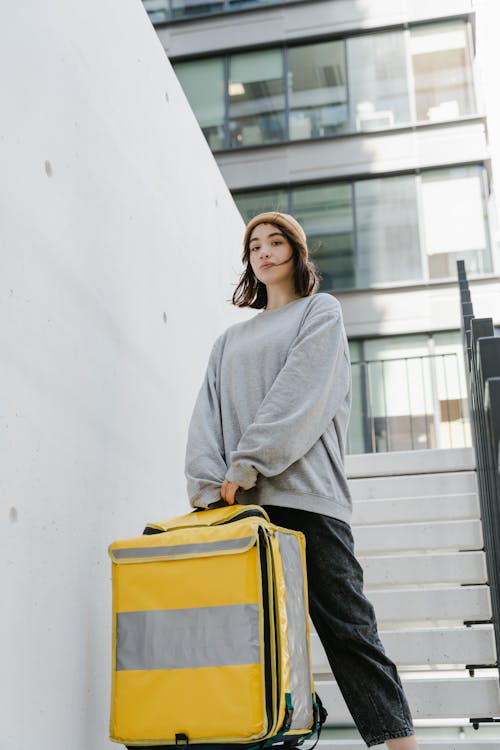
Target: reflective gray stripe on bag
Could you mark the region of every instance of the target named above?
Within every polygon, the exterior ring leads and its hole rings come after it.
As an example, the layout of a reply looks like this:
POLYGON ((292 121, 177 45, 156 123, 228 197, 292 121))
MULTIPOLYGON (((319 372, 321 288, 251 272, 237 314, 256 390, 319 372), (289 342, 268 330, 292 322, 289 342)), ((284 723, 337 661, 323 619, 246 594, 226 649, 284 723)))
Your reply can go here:
POLYGON ((117 613, 116 670, 145 670, 178 669, 253 664, 260 663, 259 608, 257 604, 233 605, 169 610, 154 610, 117 613))
POLYGON ((245 538, 221 540, 212 542, 165 546, 113 549, 113 555, 116 559, 139 558, 164 557, 175 556, 187 554, 200 554, 208 552, 213 552, 239 549, 243 549, 249 545, 253 537, 243 537, 245 538))
POLYGON ((301 729, 311 726, 313 719, 311 677, 307 638, 307 628, 304 589, 304 577, 301 552, 299 540, 295 536, 277 531, 276 536, 278 540, 283 563, 286 595, 286 603, 288 626, 288 646, 290 661, 290 690, 293 713, 291 729, 301 729))

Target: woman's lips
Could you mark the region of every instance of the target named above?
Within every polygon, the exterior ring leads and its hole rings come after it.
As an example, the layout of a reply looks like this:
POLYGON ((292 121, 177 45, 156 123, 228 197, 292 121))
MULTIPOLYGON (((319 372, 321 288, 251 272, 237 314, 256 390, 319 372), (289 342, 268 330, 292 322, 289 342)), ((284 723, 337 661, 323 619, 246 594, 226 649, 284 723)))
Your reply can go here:
POLYGON ((264 270, 271 267, 274 267, 275 264, 273 263, 265 263, 267 264, 262 264, 260 267, 261 270, 264 270))

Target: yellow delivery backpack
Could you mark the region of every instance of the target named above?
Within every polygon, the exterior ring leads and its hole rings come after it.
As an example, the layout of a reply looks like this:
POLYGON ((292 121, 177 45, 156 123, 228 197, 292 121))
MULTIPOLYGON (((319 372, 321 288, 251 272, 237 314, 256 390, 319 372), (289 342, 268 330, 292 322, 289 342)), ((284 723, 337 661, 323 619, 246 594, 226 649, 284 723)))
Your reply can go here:
POLYGON ((314 690, 310 662, 305 546, 303 534, 272 525, 263 509, 257 506, 226 505, 194 513, 147 526, 143 536, 111 543, 113 602, 113 665, 110 738, 131 748, 145 747, 168 748, 178 745, 194 745, 209 750, 212 744, 238 748, 293 747, 318 733, 326 715, 314 690))

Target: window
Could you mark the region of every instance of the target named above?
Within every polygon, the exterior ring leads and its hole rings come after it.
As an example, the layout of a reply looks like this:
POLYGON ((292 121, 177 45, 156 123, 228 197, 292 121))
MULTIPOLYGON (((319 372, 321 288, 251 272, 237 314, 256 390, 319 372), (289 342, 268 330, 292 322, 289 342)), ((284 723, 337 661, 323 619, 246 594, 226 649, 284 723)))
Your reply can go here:
POLYGON ((313 45, 305 45, 289 48, 288 55, 289 118, 290 140, 333 135, 346 125, 348 118, 347 91, 343 42, 329 42, 313 45))
POLYGON ((353 209, 352 204, 352 190, 350 184, 337 184, 333 185, 309 186, 302 188, 296 188, 291 191, 291 211, 305 229, 312 258, 322 276, 321 289, 328 290, 335 288, 351 288, 355 286, 353 209))
POLYGON ((284 89, 283 56, 281 50, 267 50, 236 55, 230 58, 230 74, 228 86, 229 100, 229 126, 231 146, 236 147, 283 141, 286 137, 285 100, 284 89))
POLYGON ((229 10, 241 10, 254 7, 270 5, 271 4, 283 4, 291 0, 226 0, 226 5, 229 10))
POLYGON ((348 341, 351 365, 352 398, 348 432, 347 439, 347 453, 352 454, 368 452, 372 452, 370 436, 370 426, 367 422, 367 411, 365 377, 363 368, 359 364, 363 359, 363 349, 361 341, 353 340, 348 341))
POLYGON ((470 445, 470 429, 468 417, 463 353, 460 331, 376 338, 370 340, 350 342, 353 392, 352 411, 354 419, 350 424, 348 440, 348 453, 355 453, 438 448, 464 447, 470 445))
POLYGON ((261 6, 284 4, 293 0, 143 0, 144 5, 152 22, 155 24, 185 18, 208 15, 214 13, 243 10, 247 8, 257 8, 261 6))
POLYGON ((452 119, 471 114, 475 111, 471 58, 468 36, 468 26, 459 21, 450 23, 417 27, 411 29, 410 44, 413 74, 415 85, 416 114, 419 121, 452 119))
MULTIPOLYGON (((468 40, 469 26, 463 21, 414 26, 410 31, 399 30, 373 33, 318 43, 294 45, 221 57, 219 63, 229 71, 229 78, 224 80, 228 103, 225 138, 216 138, 212 149, 232 148, 380 130, 409 124, 414 121, 427 121, 466 116, 475 112, 470 46, 468 40)), ((212 94, 219 102, 219 88, 192 87, 187 93, 194 110, 198 111, 197 95, 207 100, 212 94)), ((210 61, 198 60, 199 69, 210 61)), ((211 84, 220 88, 219 78, 211 84)), ((174 66, 181 70, 185 62, 174 66)))
POLYGON ((172 12, 172 18, 179 18, 189 16, 194 16, 203 15, 215 12, 220 12, 224 10, 224 4, 223 0, 171 0, 172 12))
POLYGON ((288 213, 288 195, 286 190, 270 190, 268 191, 260 191, 256 193, 242 194, 234 196, 236 203, 246 225, 255 215, 269 211, 278 211, 288 213))
POLYGON ((350 130, 355 132, 385 129, 392 126, 410 121, 409 95, 404 34, 399 31, 354 37, 347 40, 347 58, 351 117, 350 130))
POLYGON ((460 259, 465 261, 467 273, 471 275, 483 274, 492 271, 488 238, 484 179, 482 169, 476 165, 458 168, 431 171, 423 174, 421 180, 424 238, 424 242, 430 278, 447 278, 456 275, 456 261, 460 259))
POLYGON ((176 73, 190 103, 200 126, 210 146, 214 151, 224 147, 224 78, 223 61, 219 58, 201 61, 197 61, 181 63, 176 68, 176 73))
POLYGON ((375 285, 422 279, 418 219, 416 181, 413 175, 403 176, 357 181, 354 186, 356 213, 357 253, 356 274, 356 286, 361 289, 375 285))
POLYGON ((456 279, 456 260, 464 258, 470 278, 492 272, 492 267, 487 215, 487 197, 485 169, 480 165, 428 170, 419 175, 411 174, 270 190, 235 194, 235 199, 246 221, 261 211, 275 209, 289 211, 302 223, 307 234, 312 257, 322 275, 321 290, 326 291, 361 289, 411 282, 425 282, 435 279, 456 279))
POLYGON ((153 24, 160 23, 170 20, 171 14, 170 16, 169 0, 143 0, 143 3, 150 19, 153 24))

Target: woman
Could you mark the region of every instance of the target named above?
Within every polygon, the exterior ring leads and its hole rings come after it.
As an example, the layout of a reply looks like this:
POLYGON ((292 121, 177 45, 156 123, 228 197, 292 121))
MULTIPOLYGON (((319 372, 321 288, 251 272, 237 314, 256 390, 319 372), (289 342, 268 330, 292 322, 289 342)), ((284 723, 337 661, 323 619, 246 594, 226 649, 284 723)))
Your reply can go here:
POLYGON ((351 397, 350 359, 340 306, 332 295, 317 292, 318 278, 308 256, 307 239, 301 225, 290 215, 272 212, 255 216, 245 229, 243 261, 245 270, 233 295, 233 304, 261 309, 257 316, 229 327, 215 342, 190 424, 186 455, 186 474, 191 505, 203 508, 218 500, 263 505, 273 523, 304 532, 306 540, 310 614, 340 688, 360 732, 368 747, 386 742, 390 750, 413 750, 417 749, 409 708, 394 664, 387 657, 379 640, 373 608, 363 594, 363 573, 354 555, 350 523, 352 505, 343 464, 351 397))

